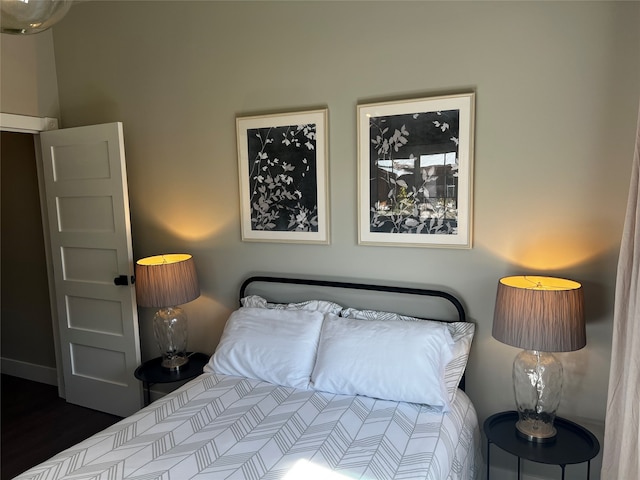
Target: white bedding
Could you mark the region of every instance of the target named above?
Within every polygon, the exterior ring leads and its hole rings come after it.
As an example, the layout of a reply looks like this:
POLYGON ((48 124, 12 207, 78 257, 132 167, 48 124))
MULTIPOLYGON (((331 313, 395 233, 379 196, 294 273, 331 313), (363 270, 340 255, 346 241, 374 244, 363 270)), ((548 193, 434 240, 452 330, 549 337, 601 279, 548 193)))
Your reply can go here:
POLYGON ((379 400, 361 396, 348 396, 277 386, 262 381, 233 376, 205 373, 148 407, 20 475, 18 479, 174 479, 283 479, 287 480, 328 479, 477 479, 482 471, 479 429, 475 410, 465 393, 458 392, 449 412, 442 414, 438 409, 420 405, 379 400))

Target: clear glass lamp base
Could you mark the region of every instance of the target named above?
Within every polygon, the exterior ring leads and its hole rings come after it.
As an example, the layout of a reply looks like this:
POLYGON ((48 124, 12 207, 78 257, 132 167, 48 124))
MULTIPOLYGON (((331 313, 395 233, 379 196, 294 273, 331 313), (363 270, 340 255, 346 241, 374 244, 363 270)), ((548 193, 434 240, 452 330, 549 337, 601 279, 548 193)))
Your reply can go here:
POLYGON ((180 307, 169 307, 158 310, 153 319, 154 335, 162 356, 161 367, 176 371, 188 363, 187 348, 187 319, 186 315, 180 307))
POLYGON ((530 441, 541 443, 551 441, 555 438, 557 432, 551 421, 533 418, 530 418, 528 413, 526 411, 524 417, 520 414, 520 418, 516 425, 518 435, 530 441))
POLYGON ((188 358, 185 352, 180 352, 174 355, 164 354, 163 353, 162 358, 161 367, 171 370, 178 370, 182 367, 188 363, 188 358))
POLYGON ((514 361, 513 372, 514 391, 519 417, 516 427, 519 435, 527 440, 540 443, 554 441, 556 434, 556 430, 553 424, 560 401, 562 389, 562 365, 552 353, 528 350, 520 353, 514 361))

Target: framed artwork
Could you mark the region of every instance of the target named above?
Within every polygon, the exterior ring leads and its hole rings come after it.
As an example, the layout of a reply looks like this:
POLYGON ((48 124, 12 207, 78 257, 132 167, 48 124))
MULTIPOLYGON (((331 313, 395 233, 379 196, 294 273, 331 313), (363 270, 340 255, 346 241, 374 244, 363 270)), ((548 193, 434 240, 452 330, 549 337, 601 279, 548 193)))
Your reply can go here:
POLYGON ((250 241, 312 243, 328 244, 330 239, 329 232, 327 134, 327 109, 301 112, 236 118, 239 169, 242 240, 250 241))
POLYGON ((393 102, 358 105, 358 204, 359 244, 378 245, 472 248, 472 193, 474 118, 474 93, 393 102))

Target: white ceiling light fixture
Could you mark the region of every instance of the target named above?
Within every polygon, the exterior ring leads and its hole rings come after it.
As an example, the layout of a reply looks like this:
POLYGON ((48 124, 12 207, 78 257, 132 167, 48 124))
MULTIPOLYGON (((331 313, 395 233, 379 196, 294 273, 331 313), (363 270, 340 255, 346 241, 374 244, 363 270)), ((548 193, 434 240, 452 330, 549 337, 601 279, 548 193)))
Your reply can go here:
POLYGON ((72 5, 72 0, 0 0, 0 30, 2 33, 15 34, 35 34, 46 30, 54 25, 64 17, 72 5))

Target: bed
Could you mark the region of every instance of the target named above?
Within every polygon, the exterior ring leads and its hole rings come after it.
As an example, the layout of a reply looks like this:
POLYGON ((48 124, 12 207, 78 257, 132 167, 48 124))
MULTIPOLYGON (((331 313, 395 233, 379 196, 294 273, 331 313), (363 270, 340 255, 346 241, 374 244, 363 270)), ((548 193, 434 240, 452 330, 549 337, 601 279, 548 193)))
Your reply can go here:
POLYGON ((240 288, 240 307, 230 315, 220 341, 203 374, 131 416, 21 474, 18 479, 278 479, 289 480, 402 479, 463 480, 479 478, 483 471, 479 427, 474 406, 464 391, 464 373, 474 331, 473 323, 466 322, 464 307, 456 297, 444 291, 354 283, 261 276, 248 278, 240 288))

